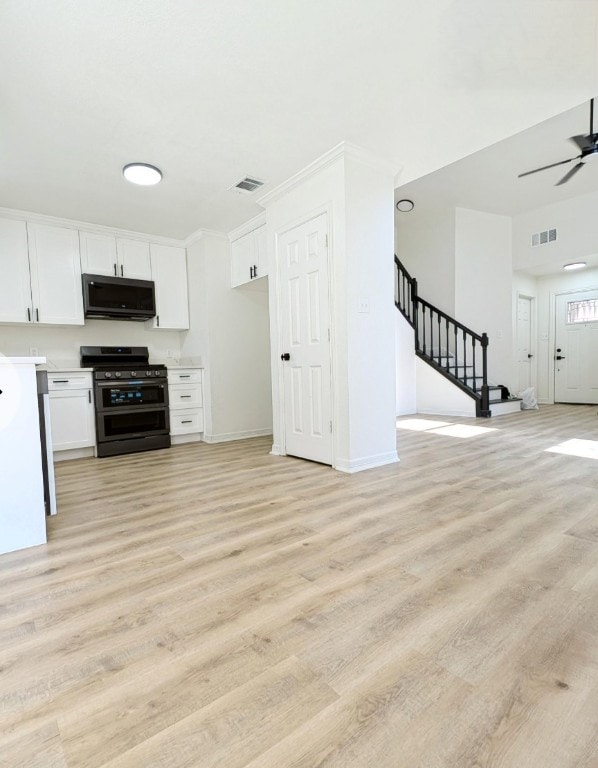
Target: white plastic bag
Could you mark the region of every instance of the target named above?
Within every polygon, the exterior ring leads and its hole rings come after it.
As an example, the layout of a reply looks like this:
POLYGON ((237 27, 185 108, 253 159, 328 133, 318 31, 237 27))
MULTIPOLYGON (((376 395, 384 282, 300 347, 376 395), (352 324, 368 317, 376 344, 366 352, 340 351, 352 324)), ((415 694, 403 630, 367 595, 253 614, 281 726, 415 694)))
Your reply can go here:
POLYGON ((521 409, 524 410, 538 409, 538 405, 537 400, 535 394, 535 387, 528 387, 518 395, 522 398, 521 409))

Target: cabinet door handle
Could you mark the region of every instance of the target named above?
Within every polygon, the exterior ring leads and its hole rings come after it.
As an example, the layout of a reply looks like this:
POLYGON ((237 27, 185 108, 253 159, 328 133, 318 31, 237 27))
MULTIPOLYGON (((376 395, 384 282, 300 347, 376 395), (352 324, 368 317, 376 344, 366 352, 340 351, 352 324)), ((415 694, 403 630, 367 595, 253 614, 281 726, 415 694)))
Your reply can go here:
POLYGON ((250 279, 253 279, 254 275, 253 274, 253 269, 254 269, 252 265, 250 268, 250 279))
POLYGON ((39 310, 40 309, 36 308, 36 321, 39 322, 39 310))
POLYGON ((92 391, 88 390, 88 401, 91 405, 92 400, 91 397, 91 392, 92 391))
POLYGON ((117 265, 118 264, 114 263, 114 275, 117 276, 117 265))
POLYGON ((56 384, 68 384, 69 382, 69 380, 51 380, 56 384))
POLYGON ((184 374, 179 374, 179 378, 190 378, 191 376, 190 374, 182 375, 184 374))
POLYGON ((181 423, 184 424, 188 423, 192 423, 192 420, 182 420, 181 423))
POLYGON ((27 308, 28 322, 31 322, 31 311, 29 307, 27 308))
POLYGON ((120 269, 121 273, 121 277, 124 276, 123 266, 122 263, 120 269))
POLYGON ((180 398, 183 399, 191 398, 191 395, 181 395, 180 398))
POLYGON ((254 272, 253 277, 256 278, 257 278, 257 265, 254 265, 253 270, 254 272))
POLYGON ((157 327, 160 327, 160 318, 158 314, 156 317, 157 323, 157 327))

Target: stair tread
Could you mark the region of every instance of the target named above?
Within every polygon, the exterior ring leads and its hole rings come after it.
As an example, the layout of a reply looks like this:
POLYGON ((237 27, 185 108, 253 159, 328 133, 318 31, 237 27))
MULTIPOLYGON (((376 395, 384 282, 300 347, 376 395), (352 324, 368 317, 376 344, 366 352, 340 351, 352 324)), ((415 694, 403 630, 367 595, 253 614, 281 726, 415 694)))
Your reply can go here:
POLYGON ((523 398, 507 398, 505 399, 497 399, 489 400, 489 405, 495 404, 506 403, 517 402, 521 402, 523 398))

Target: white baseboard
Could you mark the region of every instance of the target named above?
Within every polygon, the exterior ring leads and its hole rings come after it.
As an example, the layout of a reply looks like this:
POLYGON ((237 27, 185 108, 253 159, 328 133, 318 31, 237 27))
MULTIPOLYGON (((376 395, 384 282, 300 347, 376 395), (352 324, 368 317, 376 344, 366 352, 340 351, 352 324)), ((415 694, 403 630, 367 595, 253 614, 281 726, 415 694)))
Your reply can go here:
POLYGON ((53 462, 56 463, 62 461, 82 458, 93 457, 95 454, 95 447, 86 447, 84 448, 74 449, 55 451, 53 451, 53 462))
POLYGON ((277 444, 272 444, 272 449, 271 447, 270 455, 281 456, 285 455, 281 448, 282 447, 277 444))
POLYGON ((240 432, 220 434, 218 435, 204 435, 204 441, 208 443, 217 443, 240 440, 257 437, 268 436, 272 434, 271 428, 266 429, 250 430, 240 432))
POLYGON ((171 444, 175 445, 201 441, 202 437, 202 433, 187 433, 189 434, 171 435, 171 444))
POLYGON ((444 408, 434 409, 419 409, 416 413, 426 415, 445 416, 463 418, 476 418, 475 405, 473 413, 460 410, 442 409, 444 408))
POLYGON ((355 460, 347 460, 341 459, 336 461, 333 468, 344 473, 354 473, 369 469, 371 469, 393 463, 399 462, 400 460, 396 451, 392 451, 387 453, 379 454, 355 460))

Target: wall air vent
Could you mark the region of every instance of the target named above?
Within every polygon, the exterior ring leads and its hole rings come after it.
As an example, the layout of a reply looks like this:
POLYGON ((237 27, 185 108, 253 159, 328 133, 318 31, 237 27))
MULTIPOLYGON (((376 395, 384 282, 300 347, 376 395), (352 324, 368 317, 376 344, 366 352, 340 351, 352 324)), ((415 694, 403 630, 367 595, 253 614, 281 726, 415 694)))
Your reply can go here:
POLYGON ((554 227, 553 229, 545 230, 541 232, 532 234, 531 239, 531 246, 535 247, 557 241, 557 231, 554 227))
POLYGON ((263 186, 264 182, 253 177, 246 176, 230 188, 245 193, 251 193, 263 186))

